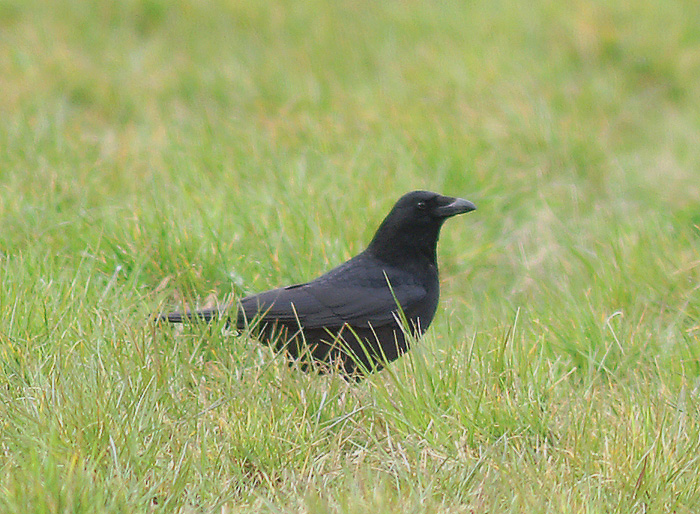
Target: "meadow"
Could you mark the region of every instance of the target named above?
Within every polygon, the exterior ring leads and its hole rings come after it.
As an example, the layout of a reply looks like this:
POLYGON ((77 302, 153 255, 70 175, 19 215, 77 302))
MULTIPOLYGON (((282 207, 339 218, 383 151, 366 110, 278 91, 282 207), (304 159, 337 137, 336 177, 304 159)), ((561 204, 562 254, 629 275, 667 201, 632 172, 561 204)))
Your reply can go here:
POLYGON ((0 0, 0 511, 11 513, 177 512, 184 513, 696 513, 700 508, 700 4, 691 0, 457 1, 177 0, 0 0), (439 312, 429 331, 406 357, 360 383, 302 372, 253 339, 226 330, 222 323, 173 329, 152 323, 153 312, 226 299, 313 278, 362 250, 398 196, 416 188, 472 199, 479 210, 446 223, 438 249, 442 290, 439 312))

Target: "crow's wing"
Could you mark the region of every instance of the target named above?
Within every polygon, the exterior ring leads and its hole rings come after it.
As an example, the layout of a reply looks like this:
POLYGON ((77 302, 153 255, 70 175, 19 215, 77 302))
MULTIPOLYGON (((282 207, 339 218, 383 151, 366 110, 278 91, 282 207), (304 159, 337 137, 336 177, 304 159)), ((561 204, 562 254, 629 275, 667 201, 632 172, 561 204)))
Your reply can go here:
POLYGON ((366 327, 370 324, 376 328, 395 322, 398 304, 405 313, 413 311, 427 296, 427 289, 406 274, 401 274, 362 262, 351 261, 311 282, 268 291, 241 299, 238 324, 242 325, 256 318, 269 321, 277 320, 284 323, 298 323, 305 329, 324 328, 339 328, 346 324, 357 327, 366 327))
POLYGON ((382 288, 346 287, 334 289, 313 287, 312 283, 268 291, 254 296, 244 298, 240 303, 244 317, 243 323, 252 321, 258 316, 262 320, 299 323, 305 329, 323 328, 338 328, 346 324, 352 326, 365 327, 369 324, 374 327, 378 327, 395 322, 395 315, 398 310, 397 301, 404 312, 412 311, 414 305, 422 300, 426 295, 425 289, 418 285, 396 287, 391 290, 386 286, 382 288))

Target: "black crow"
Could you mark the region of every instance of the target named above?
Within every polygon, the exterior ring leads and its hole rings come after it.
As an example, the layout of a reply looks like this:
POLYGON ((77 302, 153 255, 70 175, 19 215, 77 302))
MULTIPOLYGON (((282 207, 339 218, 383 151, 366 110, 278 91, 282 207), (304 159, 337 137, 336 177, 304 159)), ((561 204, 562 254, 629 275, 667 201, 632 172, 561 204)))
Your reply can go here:
MULTIPOLYGON (((337 364, 348 375, 359 375, 375 370, 396 359, 407 350, 411 338, 421 336, 430 324, 436 311, 439 295, 439 284, 436 252, 440 228, 447 218, 477 209, 474 204, 464 199, 449 197, 426 191, 414 191, 401 197, 381 224, 367 248, 353 258, 312 281, 271 290, 240 299, 234 321, 238 329, 250 328, 253 335, 265 344, 272 344, 279 350, 285 350, 295 359, 337 364)), ((162 314, 159 318, 175 323, 191 320, 209 320, 226 314, 226 308, 191 312, 162 314)))

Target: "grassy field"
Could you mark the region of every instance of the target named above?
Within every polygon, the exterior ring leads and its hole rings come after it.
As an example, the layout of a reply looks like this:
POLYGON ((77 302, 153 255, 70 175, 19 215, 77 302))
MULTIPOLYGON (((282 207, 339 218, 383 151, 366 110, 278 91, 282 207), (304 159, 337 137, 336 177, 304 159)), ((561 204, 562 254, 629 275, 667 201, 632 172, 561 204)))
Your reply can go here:
POLYGON ((696 513, 700 503, 700 3, 689 0, 493 2, 180 0, 0 0, 0 513, 176 512, 189 513, 696 513), (421 188, 469 198, 480 210, 445 224, 439 248, 443 296, 436 320, 426 336, 407 357, 360 384, 302 373, 256 342, 213 326, 172 330, 149 323, 150 313, 310 279, 363 249, 391 205, 405 191, 421 188))

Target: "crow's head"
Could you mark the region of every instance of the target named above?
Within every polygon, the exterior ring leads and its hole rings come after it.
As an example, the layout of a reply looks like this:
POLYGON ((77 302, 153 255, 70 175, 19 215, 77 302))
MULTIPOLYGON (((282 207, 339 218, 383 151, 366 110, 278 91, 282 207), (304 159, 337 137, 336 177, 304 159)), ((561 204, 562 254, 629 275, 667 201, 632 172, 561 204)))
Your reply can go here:
POLYGON ((440 229, 445 220, 450 217, 475 210, 476 206, 472 202, 459 198, 449 197, 426 191, 415 191, 406 194, 399 199, 378 229, 368 248, 369 252, 381 259, 393 263, 400 262, 425 256, 434 263, 436 259, 436 250, 440 229))

